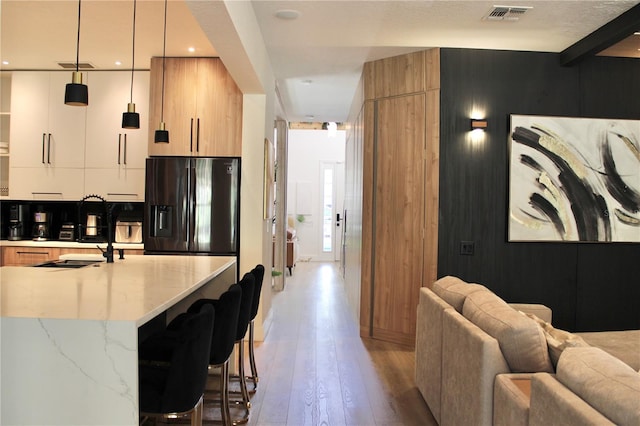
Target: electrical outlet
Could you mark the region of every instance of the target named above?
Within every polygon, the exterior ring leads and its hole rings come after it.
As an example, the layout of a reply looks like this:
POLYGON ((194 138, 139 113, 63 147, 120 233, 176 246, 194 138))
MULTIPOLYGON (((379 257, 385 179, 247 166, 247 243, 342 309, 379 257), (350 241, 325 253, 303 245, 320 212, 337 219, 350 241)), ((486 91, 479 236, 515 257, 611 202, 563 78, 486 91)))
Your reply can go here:
POLYGON ((474 253, 474 249, 475 243, 472 241, 461 241, 460 244, 460 254, 463 255, 473 255, 474 253))

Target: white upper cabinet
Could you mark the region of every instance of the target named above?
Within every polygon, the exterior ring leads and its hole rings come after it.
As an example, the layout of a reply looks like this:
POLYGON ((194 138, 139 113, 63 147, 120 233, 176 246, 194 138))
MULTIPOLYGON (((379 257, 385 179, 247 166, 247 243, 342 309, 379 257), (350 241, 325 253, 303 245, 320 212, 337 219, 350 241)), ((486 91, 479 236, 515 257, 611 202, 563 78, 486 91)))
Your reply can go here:
POLYGON ((85 168, 98 169, 124 169, 139 168, 144 169, 147 155, 149 84, 149 71, 138 71, 134 72, 133 101, 136 106, 136 110, 140 115, 140 129, 122 129, 122 115, 126 110, 131 98, 131 72, 113 71, 115 72, 94 72, 90 74, 91 84, 89 88, 91 98, 87 111, 86 152, 85 157, 85 168))
MULTIPOLYGON (((71 82, 71 72, 15 72, 12 76, 11 121, 11 135, 10 167, 43 167, 84 168, 84 144, 86 113, 86 107, 70 106, 64 104, 64 96, 66 84, 71 82)), ((87 82, 87 75, 83 72, 83 82, 87 82)))

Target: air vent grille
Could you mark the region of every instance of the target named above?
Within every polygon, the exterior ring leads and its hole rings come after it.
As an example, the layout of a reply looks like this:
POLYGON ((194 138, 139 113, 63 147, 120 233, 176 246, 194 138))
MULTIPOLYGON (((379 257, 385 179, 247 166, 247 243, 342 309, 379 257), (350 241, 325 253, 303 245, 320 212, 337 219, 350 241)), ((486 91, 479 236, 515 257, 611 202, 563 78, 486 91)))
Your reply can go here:
MULTIPOLYGON (((65 69, 75 69, 76 67, 76 63, 74 62, 58 62, 59 66, 65 69)), ((78 63, 78 68, 81 69, 92 69, 96 68, 90 63, 86 62, 82 62, 78 63)))
POLYGON ((496 5, 485 15, 484 20, 499 21, 517 21, 529 10, 533 7, 523 6, 502 6, 496 5))

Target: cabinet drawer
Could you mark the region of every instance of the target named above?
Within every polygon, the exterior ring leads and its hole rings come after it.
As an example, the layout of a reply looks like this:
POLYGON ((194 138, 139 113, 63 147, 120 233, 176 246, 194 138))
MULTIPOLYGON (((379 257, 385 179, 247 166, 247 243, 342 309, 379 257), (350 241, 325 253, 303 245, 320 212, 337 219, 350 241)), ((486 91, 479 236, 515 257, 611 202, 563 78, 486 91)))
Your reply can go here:
POLYGON ((31 265, 44 262, 50 260, 58 260, 61 249, 49 247, 2 247, 2 266, 18 266, 31 265))

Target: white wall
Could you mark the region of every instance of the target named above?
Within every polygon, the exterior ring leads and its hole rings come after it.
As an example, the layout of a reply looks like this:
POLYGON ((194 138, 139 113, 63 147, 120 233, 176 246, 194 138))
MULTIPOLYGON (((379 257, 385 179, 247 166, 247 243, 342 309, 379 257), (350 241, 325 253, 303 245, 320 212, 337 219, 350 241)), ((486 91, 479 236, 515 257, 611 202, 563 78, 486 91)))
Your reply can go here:
POLYGON ((288 139, 288 173, 287 196, 287 214, 295 217, 301 213, 305 213, 305 221, 301 223, 295 222, 299 244, 299 258, 303 259, 316 260, 319 255, 322 222, 321 217, 321 162, 344 162, 345 154, 345 131, 338 130, 336 136, 329 138, 327 130, 298 130, 290 129, 288 139), (309 205, 309 211, 300 211, 305 205, 309 205))

